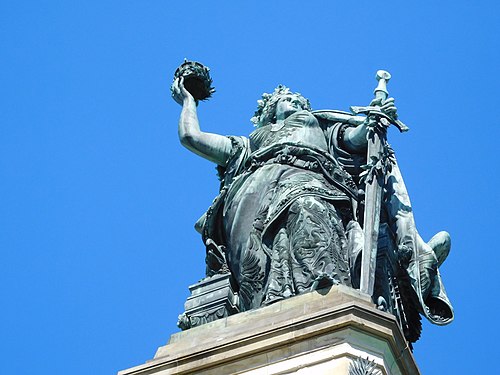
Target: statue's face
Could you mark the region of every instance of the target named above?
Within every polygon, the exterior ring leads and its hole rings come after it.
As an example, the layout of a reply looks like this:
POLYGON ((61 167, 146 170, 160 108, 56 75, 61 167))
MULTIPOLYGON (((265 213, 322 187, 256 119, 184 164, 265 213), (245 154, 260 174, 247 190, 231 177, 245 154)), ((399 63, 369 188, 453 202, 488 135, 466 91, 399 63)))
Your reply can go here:
POLYGON ((276 105, 276 116, 277 120, 282 120, 286 118, 292 114, 296 112, 304 109, 303 104, 298 95, 289 94, 287 95, 283 95, 278 101, 276 105))

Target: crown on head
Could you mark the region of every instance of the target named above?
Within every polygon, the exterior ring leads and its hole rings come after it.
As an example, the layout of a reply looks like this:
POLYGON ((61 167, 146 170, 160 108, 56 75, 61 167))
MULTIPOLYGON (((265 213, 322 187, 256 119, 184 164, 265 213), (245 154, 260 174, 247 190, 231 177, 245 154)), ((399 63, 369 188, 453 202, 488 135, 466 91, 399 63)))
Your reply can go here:
POLYGON ((293 95, 298 97, 302 104, 302 107, 306 110, 311 110, 310 104, 309 100, 305 98, 299 93, 295 93, 291 92, 289 88, 285 86, 280 84, 276 88, 272 94, 266 93, 262 94, 262 99, 257 101, 258 105, 257 109, 253 116, 251 120, 255 127, 260 127, 266 125, 274 120, 275 120, 276 110, 276 106, 280 98, 287 95, 293 95))

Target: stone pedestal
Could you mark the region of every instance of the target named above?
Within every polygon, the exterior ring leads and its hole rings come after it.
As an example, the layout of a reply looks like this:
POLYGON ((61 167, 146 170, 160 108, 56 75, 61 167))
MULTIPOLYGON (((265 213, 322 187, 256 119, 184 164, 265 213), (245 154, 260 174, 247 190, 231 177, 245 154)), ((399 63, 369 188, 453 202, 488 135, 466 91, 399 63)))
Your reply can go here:
POLYGON ((369 298, 356 290, 341 286, 334 286, 328 290, 316 291, 278 302, 270 306, 234 315, 172 335, 168 344, 159 348, 154 358, 143 365, 121 371, 118 375, 217 374, 315 374, 420 374, 412 355, 393 315, 377 310, 369 298))

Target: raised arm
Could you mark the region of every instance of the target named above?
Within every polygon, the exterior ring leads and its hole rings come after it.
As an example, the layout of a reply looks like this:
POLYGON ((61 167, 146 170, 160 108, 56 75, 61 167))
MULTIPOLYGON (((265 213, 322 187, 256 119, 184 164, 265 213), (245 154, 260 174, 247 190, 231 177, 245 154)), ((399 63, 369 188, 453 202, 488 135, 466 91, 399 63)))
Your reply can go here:
POLYGON ((179 121, 178 133, 181 144, 196 154, 221 166, 225 166, 230 156, 232 146, 230 139, 224 136, 212 133, 202 132, 200 128, 197 113, 196 103, 193 97, 185 88, 183 84, 183 78, 175 80, 172 91, 174 100, 182 105, 182 109, 179 121))

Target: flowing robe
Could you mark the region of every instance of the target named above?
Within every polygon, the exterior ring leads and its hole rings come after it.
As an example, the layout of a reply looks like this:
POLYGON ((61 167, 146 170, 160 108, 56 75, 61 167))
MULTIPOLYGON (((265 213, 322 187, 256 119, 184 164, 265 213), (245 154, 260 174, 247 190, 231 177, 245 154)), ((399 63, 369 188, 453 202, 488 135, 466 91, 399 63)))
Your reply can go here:
POLYGON ((299 111, 287 118, 281 126, 269 125, 256 129, 248 138, 232 136, 233 152, 224 175, 221 193, 209 210, 204 230, 205 239, 210 238, 225 246, 227 263, 239 291, 241 309, 246 310, 268 304, 309 290, 320 281, 351 286, 350 281, 345 226, 353 217, 352 206, 358 191, 351 177, 339 164, 330 152, 327 136, 315 117, 309 111, 299 111))
MULTIPOLYGON (((233 285, 240 298, 240 311, 256 308, 321 286, 321 282, 354 286, 359 278, 359 260, 363 233, 356 219, 358 200, 358 188, 352 177, 357 178, 362 164, 366 163, 365 156, 349 153, 342 148, 343 130, 350 125, 332 122, 324 113, 314 115, 307 111, 299 111, 286 119, 282 125, 268 125, 257 129, 248 137, 230 137, 233 147, 226 167, 221 172, 221 191, 198 225, 205 242, 210 239, 223 250, 227 268, 231 272, 233 285)), ((453 320, 453 310, 445 292, 434 251, 422 241, 416 229, 406 189, 396 162, 384 188, 383 216, 392 231, 394 245, 397 249, 397 266, 402 272, 396 282, 401 292, 399 300, 404 306, 396 308, 394 300, 392 311, 396 316, 404 315, 403 326, 412 328, 406 338, 412 342, 417 340, 421 329, 419 312, 435 324, 447 324, 453 320)), ((388 282, 381 279, 375 282, 388 282)))

